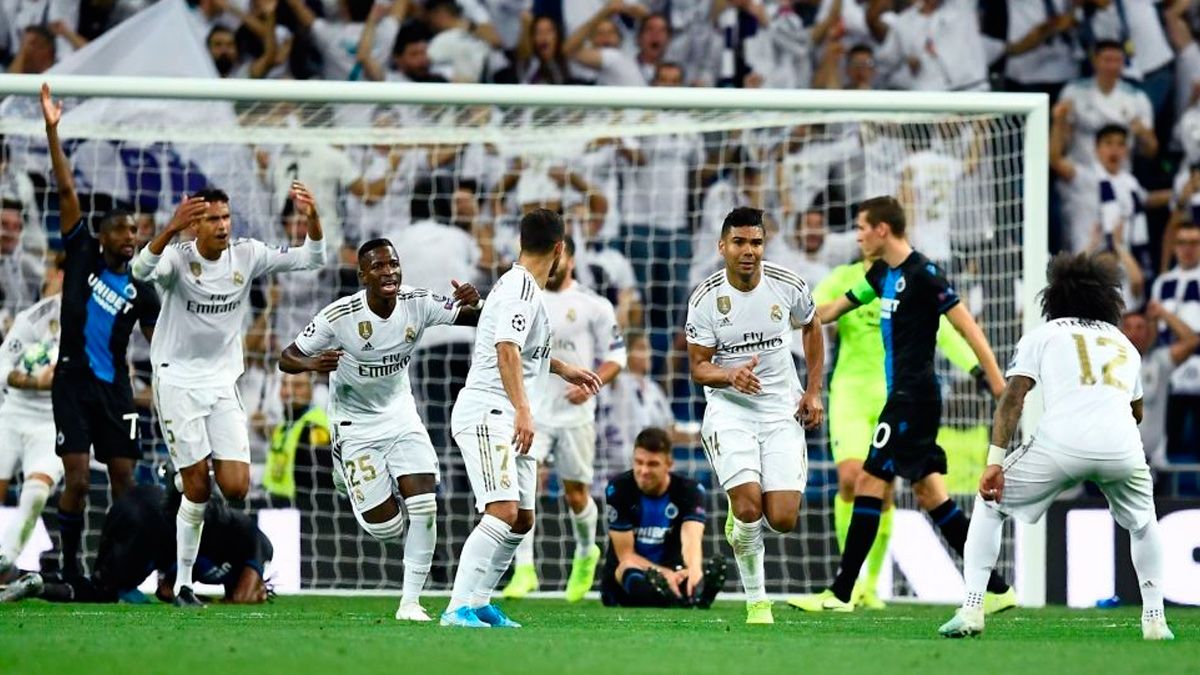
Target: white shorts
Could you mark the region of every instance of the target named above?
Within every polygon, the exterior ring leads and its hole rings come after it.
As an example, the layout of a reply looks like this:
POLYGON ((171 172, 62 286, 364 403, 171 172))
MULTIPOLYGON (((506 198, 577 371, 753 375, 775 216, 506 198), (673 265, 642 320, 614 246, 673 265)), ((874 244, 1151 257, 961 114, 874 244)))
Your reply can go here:
POLYGON ((431 474, 438 478, 440 474, 438 458, 426 429, 422 426, 386 439, 369 439, 349 438, 338 432, 335 425, 333 437, 334 470, 341 473, 355 511, 360 514, 377 506, 393 496, 393 488, 402 476, 431 474))
POLYGON ((1151 473, 1141 450, 1122 456, 1083 458, 1073 457, 1051 448, 1035 439, 1010 454, 1003 464, 1005 480, 1002 501, 998 504, 987 502, 1003 513, 1031 523, 1041 518, 1058 495, 1084 481, 1094 482, 1107 499, 1114 520, 1125 529, 1137 530, 1156 518, 1151 473))
POLYGON ((807 445, 804 430, 800 423, 792 418, 760 422, 737 417, 726 412, 707 412, 702 423, 702 445, 723 489, 727 491, 746 483, 759 483, 763 492, 786 491, 802 492, 806 486, 807 472, 807 445))
POLYGON ((487 505, 494 502, 517 501, 520 509, 533 510, 536 504, 537 461, 530 453, 523 455, 517 454, 512 446, 513 424, 511 418, 489 412, 484 414, 476 424, 456 429, 453 434, 455 442, 463 456, 465 466, 476 501, 476 509, 482 513, 487 505))
POLYGON ((27 479, 30 474, 39 473, 49 476, 55 485, 61 478, 64 471, 62 460, 55 453, 56 429, 52 418, 40 419, 26 415, 6 413, 0 415, 0 466, 0 480, 11 481, 19 469, 27 479))
POLYGON ((589 421, 585 424, 573 427, 564 427, 542 426, 537 429, 530 453, 538 463, 545 463, 548 457, 553 456, 554 466, 560 479, 591 485, 596 471, 594 467, 596 447, 595 424, 589 421))
POLYGON ((160 427, 175 467, 181 469, 197 464, 210 456, 214 459, 249 463, 250 458, 247 417, 236 385, 217 387, 186 388, 166 383, 155 377, 154 394, 160 427))

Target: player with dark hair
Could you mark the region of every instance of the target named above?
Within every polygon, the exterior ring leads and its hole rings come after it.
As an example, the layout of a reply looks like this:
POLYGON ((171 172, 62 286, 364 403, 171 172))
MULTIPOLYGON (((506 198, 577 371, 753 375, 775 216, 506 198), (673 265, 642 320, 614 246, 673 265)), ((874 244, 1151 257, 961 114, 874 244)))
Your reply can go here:
POLYGON ((402 599, 395 616, 397 620, 431 621, 419 601, 432 561, 437 535, 435 493, 440 474, 438 456, 416 408, 407 369, 427 327, 442 325, 476 325, 482 303, 474 286, 452 280, 454 299, 404 285, 397 251, 388 239, 373 239, 363 243, 358 250, 358 278, 364 289, 326 305, 282 353, 278 367, 288 373, 314 372, 331 374, 328 413, 333 434, 334 484, 350 496, 354 514, 364 530, 383 543, 399 543, 405 529, 405 511, 409 523, 404 545, 404 574, 402 599), (403 509, 393 493, 397 489, 404 502, 403 509))
POLYGON ((807 478, 807 445, 804 428, 814 429, 823 422, 824 344, 821 327, 807 283, 788 269, 762 260, 766 235, 761 210, 746 207, 733 209, 724 221, 718 246, 725 267, 707 278, 691 293, 685 329, 692 380, 705 388, 707 403, 700 434, 704 450, 731 505, 725 535, 732 548, 746 595, 747 624, 773 624, 772 605, 765 592, 764 528, 780 534, 794 530, 807 478), (802 387, 791 351, 794 330, 801 329, 808 383, 802 387))
POLYGON ((551 328, 542 292, 550 278, 554 276, 564 248, 564 224, 559 214, 540 208, 524 215, 520 223, 520 253, 517 263, 496 282, 480 317, 470 371, 452 411, 451 430, 464 462, 481 518, 462 547, 449 605, 441 618, 441 625, 473 628, 520 627, 490 601, 497 582, 510 565, 517 548, 533 524, 537 477, 536 460, 529 452, 535 435, 534 414, 551 372, 595 396, 602 385, 600 378, 588 368, 566 364, 551 356, 551 328))
POLYGON ((606 606, 649 607, 709 607, 725 583, 725 559, 718 554, 705 563, 701 549, 706 517, 704 488, 694 480, 672 471, 672 446, 669 434, 663 429, 651 427, 641 431, 634 442, 633 469, 613 477, 606 488, 609 547, 602 578, 601 599, 606 606))
MULTIPOLYGON (((69 579, 83 576, 78 558, 82 541, 83 517, 90 481, 90 452, 94 449, 97 460, 107 465, 112 498, 116 500, 134 486, 133 472, 141 453, 136 441, 137 419, 126 356, 129 338, 136 322, 148 340, 152 338, 160 307, 155 287, 131 276, 130 261, 135 255, 136 226, 129 211, 112 210, 100 219, 98 233, 95 237, 84 220, 72 173, 56 129, 62 116, 62 103, 53 101, 48 85, 42 84, 41 101, 51 159, 58 190, 61 230, 65 256, 61 305, 59 358, 50 392, 56 429, 56 453, 61 457, 65 474, 64 489, 58 503, 63 575, 69 579)), ((195 209, 181 208, 171 222, 191 218, 195 209)))
POLYGON ((210 458, 217 485, 227 500, 242 501, 249 490, 250 458, 247 417, 235 383, 243 372, 243 325, 250 303, 246 302, 256 279, 280 272, 318 269, 326 263, 322 228, 313 196, 301 182, 293 181, 290 194, 298 212, 306 218, 307 236, 303 245, 294 249, 270 247, 258 240, 233 237, 229 196, 219 189, 205 188, 184 201, 178 210, 189 216, 175 219, 143 248, 131 267, 136 279, 155 282, 163 293, 162 317, 151 344, 155 407, 170 455, 182 478, 184 495, 177 517, 178 559, 176 605, 198 605, 191 590, 192 569, 203 526, 204 505, 211 495, 209 476, 210 458), (171 245, 174 237, 194 227, 196 239, 171 245))
MULTIPOLYGON (((940 389, 934 369, 934 351, 940 318, 943 314, 970 345, 995 396, 1003 391, 1003 379, 987 339, 940 268, 909 245, 903 208, 895 198, 886 195, 861 202, 857 216, 858 242, 864 256, 877 259, 868 271, 865 280, 818 309, 823 322, 831 322, 879 297, 888 395, 854 491, 854 505, 837 576, 832 586, 821 593, 790 600, 790 604, 806 611, 853 611, 852 593, 860 571, 878 532, 886 490, 898 475, 911 482, 919 506, 927 512, 952 548, 962 555, 968 524, 967 518, 949 496, 942 478, 947 469, 945 452, 936 443, 942 408, 940 389)), ((1015 592, 998 576, 993 574, 987 585, 997 609, 1015 606, 1015 592)))
POLYGON ((938 630, 945 637, 970 637, 984 631, 983 594, 1000 550, 1004 520, 1010 515, 1030 524, 1040 519, 1058 495, 1086 480, 1095 483, 1107 498, 1113 519, 1130 533, 1130 553, 1143 597, 1142 629, 1145 640, 1170 640, 1174 637, 1165 620, 1162 584, 1163 558, 1151 477, 1138 428, 1144 411, 1140 353, 1118 328, 1124 308, 1119 288, 1120 273, 1110 257, 1060 253, 1047 267, 1047 285, 1041 293, 1042 314, 1048 322, 1021 337, 1007 372, 1008 384, 995 412, 987 466, 981 478, 963 561, 967 599, 952 619, 938 630), (1040 384, 1045 409, 1031 440, 1009 453, 1008 448, 1017 427, 1028 392, 1040 384))
MULTIPOLYGON (((54 602, 113 603, 136 595, 137 586, 157 569, 159 585, 157 595, 163 602, 171 602, 174 558, 174 519, 181 495, 171 487, 165 492, 156 485, 139 485, 113 503, 101 533, 95 567, 90 577, 61 577, 35 572, 26 573, 0 593, 0 602, 11 602, 34 597, 54 602)), ((273 556, 273 547, 251 517, 230 507, 221 499, 208 502, 204 516, 205 528, 198 554, 196 579, 203 583, 225 586, 225 602, 257 605, 267 600, 269 592, 263 580, 263 569, 273 556)))

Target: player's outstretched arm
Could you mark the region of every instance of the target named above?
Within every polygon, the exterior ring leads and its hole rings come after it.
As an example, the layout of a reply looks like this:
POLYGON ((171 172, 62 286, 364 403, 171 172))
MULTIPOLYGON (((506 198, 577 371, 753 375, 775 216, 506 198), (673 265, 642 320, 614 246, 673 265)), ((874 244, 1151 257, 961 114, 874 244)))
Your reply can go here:
POLYGON ((1003 376, 990 346, 984 334, 964 304, 960 302, 945 313, 946 317, 963 338, 967 341, 977 358, 987 380, 989 386, 994 396, 1000 397, 1005 388, 1003 376))
POLYGON ((817 315, 820 319, 822 324, 831 324, 835 322, 844 314, 857 308, 857 305, 850 301, 844 294, 829 302, 821 304, 817 308, 817 315))
POLYGON ((63 113, 62 103, 52 99, 48 83, 43 83, 41 89, 41 103, 54 176, 58 187, 60 216, 60 231, 64 237, 69 236, 80 222, 82 212, 74 184, 71 167, 63 150, 57 128, 63 113))
POLYGON ((604 382, 600 376, 588 369, 570 364, 552 357, 550 371, 569 383, 583 388, 591 395, 597 395, 604 382))
POLYGON ((328 350, 322 351, 312 356, 305 355, 294 342, 284 349, 279 358, 279 367, 281 371, 291 374, 296 374, 306 372, 312 372, 327 373, 336 370, 342 353, 340 350, 328 350))
POLYGON ((1034 380, 1026 376, 1016 375, 1009 379, 994 414, 991 444, 987 460, 987 466, 981 478, 979 492, 985 501, 998 501, 1002 499, 1004 483, 1003 469, 1002 464, 1008 447, 1016 430, 1023 408, 1025 397, 1035 385, 1034 380))
POLYGON ((452 279, 451 284, 454 290, 453 298, 460 309, 453 324, 460 326, 477 326, 484 302, 478 290, 471 284, 452 279))

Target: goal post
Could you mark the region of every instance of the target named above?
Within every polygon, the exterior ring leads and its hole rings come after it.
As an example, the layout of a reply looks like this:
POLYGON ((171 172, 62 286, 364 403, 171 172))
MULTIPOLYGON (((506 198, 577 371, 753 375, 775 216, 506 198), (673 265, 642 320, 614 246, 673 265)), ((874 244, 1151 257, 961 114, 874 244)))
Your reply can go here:
MULTIPOLYGON (((106 193, 110 203, 131 203, 147 225, 161 225, 179 196, 205 181, 229 190, 244 235, 280 237, 279 222, 288 218, 279 186, 286 177, 315 182, 322 213, 331 213, 333 240, 348 244, 364 239, 372 226, 387 234, 419 219, 412 191, 429 190, 428 209, 461 213, 452 203, 466 185, 476 211, 470 234, 485 230, 490 252, 467 266, 496 269, 515 249, 512 225, 526 199, 582 208, 575 237, 604 246, 581 247, 581 275, 611 276, 613 303, 635 302, 623 328, 649 335, 651 380, 663 386, 677 423, 678 469, 713 484, 695 436, 703 397, 679 367, 683 310, 694 273, 715 242, 706 211, 753 193, 773 221, 772 237, 787 238, 799 261, 821 253, 804 250, 805 213, 814 213, 832 240, 853 249, 852 208, 870 190, 896 191, 904 176, 933 171, 925 198, 940 208, 922 212, 918 244, 945 248, 944 264, 984 326, 1003 366, 1021 333, 1041 323, 1036 296, 1044 282, 1048 235, 1048 97, 1039 94, 540 86, 0 75, 0 125, 11 166, 51 182, 39 192, 39 213, 53 221, 56 206, 37 97, 43 80, 67 106, 60 132, 85 193, 106 193), (582 161, 579 154, 606 139, 628 139, 624 155, 582 161), (660 223, 669 201, 684 211, 680 223, 660 223), (676 160, 685 164, 682 182, 666 178, 676 160), (625 261, 608 265, 613 250, 625 261)), ((334 496, 314 464, 311 496, 298 495, 293 505, 301 511, 301 588, 359 590, 399 588, 401 552, 385 550, 356 527, 347 502, 334 496)), ((411 367, 415 393, 444 465, 438 563, 451 572, 466 529, 475 517, 447 430, 449 401, 470 352, 445 336, 411 367)), ((768 589, 775 594, 815 590, 837 571, 830 502, 836 491, 826 429, 810 434, 811 481, 797 533, 768 545, 768 589)), ((333 288, 354 288, 347 257, 325 276, 280 282, 284 299, 269 322, 264 344, 281 350, 333 288)), ((539 521, 537 554, 544 590, 559 590, 571 563, 571 522, 551 477, 539 521)), ((1006 534, 1006 571, 1014 571, 1022 605, 1041 606, 1046 600, 1045 522, 1006 534)), ((947 362, 938 361, 952 404, 972 442, 991 409, 947 362)), ((267 348, 243 379, 248 407, 280 411, 279 383, 267 348)), ((447 244, 412 269, 451 270, 455 250, 447 244)), ((896 563, 895 594, 926 597, 903 564, 896 563)), ((723 546, 715 516, 706 535, 706 551, 723 546)), ((1027 408, 1022 427, 1028 434, 1041 410, 1035 399, 1027 408)), ((147 439, 147 456, 162 460, 155 438, 147 439)), ((711 498, 712 513, 724 515, 724 499, 711 498)), ((100 516, 93 498, 88 531, 100 516)), ((621 469, 620 451, 604 467, 621 469)), ((608 428, 615 439, 628 431, 608 428)))

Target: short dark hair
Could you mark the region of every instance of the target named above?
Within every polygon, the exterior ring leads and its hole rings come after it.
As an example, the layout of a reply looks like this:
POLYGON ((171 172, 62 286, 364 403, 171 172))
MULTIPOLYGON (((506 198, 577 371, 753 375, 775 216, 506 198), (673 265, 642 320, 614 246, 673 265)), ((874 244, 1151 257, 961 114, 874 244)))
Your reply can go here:
POLYGON ((903 208, 895 197, 889 196, 880 196, 867 199, 859 204, 858 210, 864 213, 867 221, 870 225, 875 226, 882 222, 887 222, 895 236, 903 236, 906 229, 906 222, 903 208))
POLYGON ((1128 131, 1125 126, 1117 124, 1105 124, 1095 133, 1095 142, 1099 143, 1106 137, 1112 135, 1119 135, 1124 139, 1128 139, 1128 131))
POLYGON ((1110 39, 1102 39, 1096 41, 1092 49, 1092 55, 1093 57, 1105 50, 1111 49, 1119 51, 1124 55, 1126 51, 1125 45, 1116 40, 1110 39))
POLYGON ((846 56, 847 60, 857 54, 864 53, 872 58, 874 53, 872 48, 868 44, 859 43, 849 49, 846 56))
POLYGON ((135 218, 135 213, 131 210, 126 208, 118 207, 110 210, 106 212, 101 216, 97 230, 98 232, 102 233, 117 225, 123 218, 135 218))
POLYGON ((564 249, 568 256, 574 257, 576 250, 576 245, 573 238, 569 235, 565 235, 563 240, 564 242, 564 249))
POLYGON ((426 13, 431 13, 439 9, 441 9, 449 12, 454 16, 458 17, 462 15, 462 9, 456 0, 427 0, 425 7, 426 13))
POLYGON ((15 210, 23 212, 24 210, 24 204, 18 200, 5 197, 0 202, 0 210, 15 210))
POLYGON ((409 45, 422 42, 428 42, 431 37, 428 30, 423 23, 415 21, 408 21, 398 30, 392 52, 394 56, 402 55, 409 45))
POLYGON ((213 37, 218 34, 223 32, 228 34, 236 39, 236 33, 228 27, 221 25, 215 25, 209 32, 205 40, 205 45, 210 46, 213 37))
POLYGON ((52 49, 56 49, 56 40, 55 36, 48 26, 37 24, 27 26, 24 30, 26 32, 31 32, 37 35, 49 43, 52 49))
POLYGON ((667 29, 669 35, 673 34, 673 30, 669 19, 666 15, 659 13, 647 15, 638 28, 638 37, 640 37, 652 19, 659 19, 663 21, 667 29))
POLYGON ((372 8, 376 0, 347 0, 346 4, 350 22, 362 23, 366 22, 369 17, 372 8))
POLYGON ((763 230, 765 236, 765 227, 763 223, 763 211, 750 207, 737 207, 730 211, 724 219, 721 230, 721 238, 727 236, 732 228, 739 227, 757 227, 763 230))
POLYGON ((1200 221, 1192 220, 1185 220, 1178 223, 1176 233, 1180 230, 1189 229, 1200 229, 1200 221))
POLYGON ((191 195, 192 198, 200 198, 209 203, 229 203, 230 199, 228 195, 221 189, 210 187, 206 187, 191 195))
POLYGON ((395 247, 388 238, 374 238, 362 243, 358 249, 357 256, 360 265, 365 255, 378 248, 387 247, 395 247))
POLYGON ((653 79, 656 80, 659 78, 661 71, 671 68, 676 69, 680 72, 681 76, 686 74, 686 69, 679 63, 671 61, 660 61, 655 67, 653 79))
POLYGON ((1048 320, 1063 318, 1073 318, 1119 325, 1124 309, 1120 288, 1121 284, 1121 275, 1115 260, 1111 255, 1082 253, 1077 255, 1064 252, 1053 256, 1047 267, 1047 286, 1040 292, 1043 316, 1048 320))
POLYGON ((670 455, 673 449, 670 437, 667 431, 657 427, 648 427, 639 432, 635 440, 634 446, 652 453, 670 455))
POLYGON ((558 213, 544 208, 538 208, 524 215, 520 222, 520 233, 519 237, 521 250, 535 255, 549 253, 565 236, 565 227, 561 217, 558 213))

